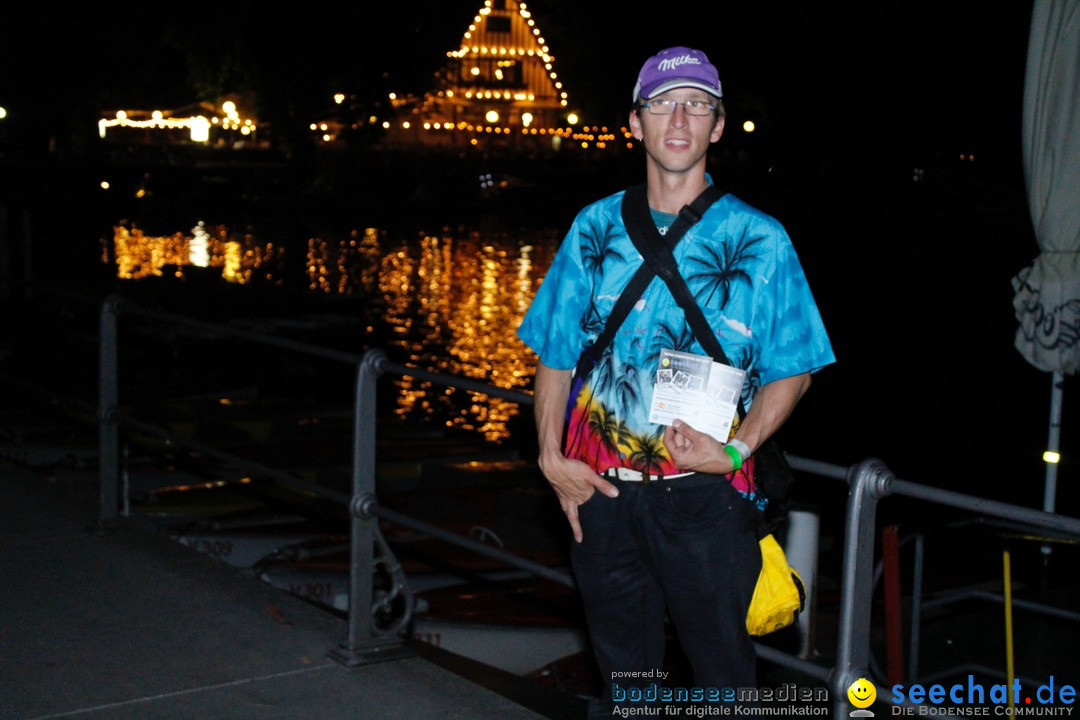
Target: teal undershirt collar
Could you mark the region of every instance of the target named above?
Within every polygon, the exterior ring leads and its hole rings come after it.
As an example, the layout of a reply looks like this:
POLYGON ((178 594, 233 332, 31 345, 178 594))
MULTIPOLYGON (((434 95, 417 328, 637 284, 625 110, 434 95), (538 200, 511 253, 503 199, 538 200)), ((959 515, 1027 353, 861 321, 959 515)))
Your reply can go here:
POLYGON ((665 213, 650 208, 650 212, 653 220, 657 227, 661 235, 665 234, 668 229, 678 216, 677 214, 665 213))
MULTIPOLYGON (((664 235, 678 216, 677 214, 663 213, 650 208, 651 215, 661 235, 664 235)), ((713 182, 710 174, 706 171, 705 177, 708 184, 712 186, 713 182)))

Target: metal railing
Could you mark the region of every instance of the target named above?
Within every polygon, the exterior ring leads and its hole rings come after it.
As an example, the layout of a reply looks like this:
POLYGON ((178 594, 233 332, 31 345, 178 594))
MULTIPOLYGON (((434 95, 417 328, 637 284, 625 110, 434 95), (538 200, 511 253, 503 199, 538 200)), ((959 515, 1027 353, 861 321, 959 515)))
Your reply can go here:
POLYGON ((404 652, 402 635, 412 619, 413 601, 407 580, 375 520, 380 517, 482 555, 490 557, 553 582, 573 587, 573 579, 555 569, 523 558, 512 553, 381 506, 376 499, 376 384, 383 373, 394 373, 530 405, 533 396, 465 378, 436 373, 390 362, 381 349, 357 355, 141 307, 114 294, 104 301, 100 315, 99 348, 99 527, 107 530, 114 526, 128 506, 121 496, 122 483, 120 433, 122 428, 160 438, 268 479, 286 487, 327 499, 350 509, 349 637, 341 647, 331 651, 332 657, 351 666, 400 657, 404 652), (357 367, 353 409, 352 494, 343 494, 297 476, 176 433, 120 410, 119 319, 121 315, 162 322, 208 337, 236 338, 357 367), (374 587, 376 564, 391 577, 391 587, 374 587), (401 600, 402 612, 379 623, 379 613, 401 600), (379 549, 379 558, 373 557, 372 549, 379 549))
MULTIPOLYGON (((275 481, 347 505, 351 516, 348 627, 348 640, 328 652, 335 660, 352 667, 409 656, 403 640, 414 610, 408 581, 379 531, 376 519, 383 519, 501 561, 557 583, 573 587, 572 578, 556 570, 384 507, 377 500, 375 452, 377 379, 385 373, 405 376, 531 406, 532 395, 465 378, 432 372, 390 361, 382 350, 375 349, 358 356, 131 305, 114 296, 106 300, 101 311, 99 413, 101 455, 100 524, 106 528, 118 519, 120 476, 119 429, 124 427, 151 434, 259 473, 275 481), (239 338, 356 365, 351 494, 346 495, 170 432, 120 412, 118 398, 119 383, 117 318, 121 312, 172 323, 200 332, 239 338), (372 582, 379 562, 395 578, 391 588, 376 588, 372 582), (394 600, 403 600, 400 615, 380 624, 377 611, 390 607, 394 600), (382 556, 376 560, 372 549, 378 549, 382 556)), ((875 546, 878 503, 887 496, 901 496, 932 504, 955 508, 1080 538, 1080 519, 922 485, 897 478, 880 459, 867 459, 850 467, 787 455, 793 470, 845 482, 849 485, 844 536, 838 631, 835 666, 825 666, 757 642, 759 657, 828 683, 835 718, 848 714, 847 689, 854 681, 871 676, 871 633, 875 568, 875 546)))
MULTIPOLYGON (((869 676, 874 567, 874 555, 864 549, 874 547, 876 536, 876 514, 879 502, 890 495, 900 496, 1019 523, 1080 538, 1080 519, 1068 517, 901 480, 878 459, 868 459, 852 467, 849 475, 850 487, 846 515, 836 664, 830 675, 834 704, 834 716, 839 717, 847 711, 846 690, 855 681, 869 676)), ((905 701, 904 706, 910 708, 927 707, 905 701)))

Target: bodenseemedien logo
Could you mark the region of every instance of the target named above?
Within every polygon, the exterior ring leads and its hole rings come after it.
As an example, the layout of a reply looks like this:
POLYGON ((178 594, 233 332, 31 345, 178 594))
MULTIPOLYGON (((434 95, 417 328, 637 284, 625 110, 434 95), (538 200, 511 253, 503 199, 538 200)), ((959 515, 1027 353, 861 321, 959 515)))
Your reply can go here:
POLYGON ((775 687, 704 687, 666 686, 651 682, 643 687, 623 684, 623 676, 634 678, 664 678, 667 671, 613 672, 620 681, 611 683, 612 717, 648 717, 697 718, 718 716, 735 717, 765 715, 812 717, 831 717, 830 693, 827 687, 800 686, 793 683, 785 683, 775 687))
POLYGON ((876 687, 868 680, 864 678, 860 678, 849 686, 847 693, 849 701, 856 709, 849 714, 852 717, 873 717, 874 713, 866 708, 873 704, 877 697, 876 687))

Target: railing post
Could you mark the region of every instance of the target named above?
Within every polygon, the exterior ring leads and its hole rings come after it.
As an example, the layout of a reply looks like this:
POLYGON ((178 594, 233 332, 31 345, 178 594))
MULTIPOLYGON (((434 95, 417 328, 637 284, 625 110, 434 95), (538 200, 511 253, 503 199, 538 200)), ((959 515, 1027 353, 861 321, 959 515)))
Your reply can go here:
POLYGON ((803 510, 792 510, 788 516, 785 546, 785 552, 792 567, 796 569, 802 578, 806 595, 805 608, 799 615, 798 628, 800 640, 799 644, 798 657, 805 660, 812 659, 815 653, 813 631, 815 623, 816 609, 816 596, 820 521, 818 514, 803 510))
POLYGON ((886 650, 886 677, 890 686, 896 684, 902 683, 904 679, 903 664, 903 627, 902 608, 903 604, 900 571, 899 531, 897 525, 892 524, 882 528, 882 555, 886 650))
POLYGON ((351 509, 351 532, 348 641, 330 652, 330 657, 350 667, 400 658, 411 654, 404 648, 402 638, 394 634, 380 634, 373 617, 376 525, 377 519, 365 510, 365 503, 375 494, 377 381, 382 372, 382 365, 387 358, 382 350, 374 349, 366 352, 359 364, 356 387, 353 459, 353 491, 351 509))
POLYGON ((912 593, 910 602, 911 610, 908 671, 907 677, 909 682, 915 682, 918 676, 923 593, 923 575, 925 552, 925 536, 921 532, 915 536, 914 543, 912 578, 912 593))
POLYGON ((110 295, 103 304, 100 316, 99 341, 99 394, 98 413, 99 435, 99 528, 106 529, 117 522, 118 516, 118 490, 120 474, 119 447, 119 428, 117 418, 119 402, 118 357, 118 317, 121 301, 118 295, 110 295))
POLYGON ((881 461, 869 459, 853 467, 846 517, 837 657, 832 679, 833 717, 846 717, 849 713, 847 691, 851 684, 869 674, 871 616, 874 575, 875 519, 878 500, 889 494, 889 482, 893 476, 881 461))

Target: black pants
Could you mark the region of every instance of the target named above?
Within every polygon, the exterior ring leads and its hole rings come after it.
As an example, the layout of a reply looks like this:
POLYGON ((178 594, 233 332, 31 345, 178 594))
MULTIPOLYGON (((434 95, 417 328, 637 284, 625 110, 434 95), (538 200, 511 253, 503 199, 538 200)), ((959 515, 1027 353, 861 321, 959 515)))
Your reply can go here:
POLYGON ((705 689, 756 687, 756 653, 744 622, 762 562, 756 536, 757 510, 720 475, 699 474, 688 477, 649 483, 614 481, 621 492, 614 500, 598 492, 579 508, 584 542, 572 545, 572 566, 583 599, 590 636, 604 686, 601 700, 590 709, 590 717, 612 717, 612 687, 616 685, 616 701, 629 688, 647 689, 650 684, 665 685, 662 677, 665 646, 665 616, 670 617, 683 650, 693 667, 695 686, 705 689))

